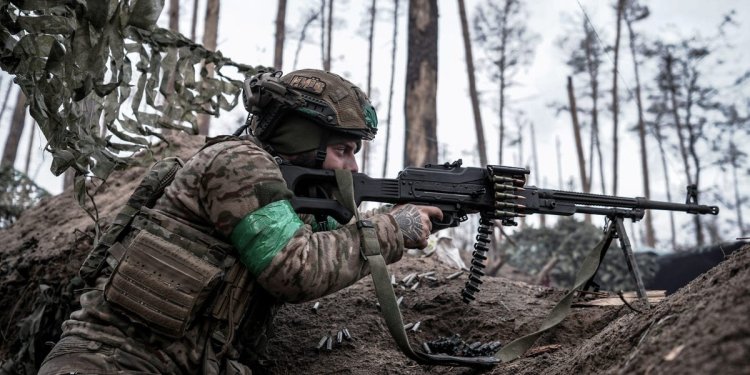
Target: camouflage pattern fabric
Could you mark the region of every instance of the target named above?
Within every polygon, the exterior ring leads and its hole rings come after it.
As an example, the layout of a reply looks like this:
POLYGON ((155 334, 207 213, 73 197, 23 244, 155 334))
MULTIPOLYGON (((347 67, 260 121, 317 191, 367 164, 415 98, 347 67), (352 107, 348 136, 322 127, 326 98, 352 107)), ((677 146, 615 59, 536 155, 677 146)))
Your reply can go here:
MULTIPOLYGON (((98 288, 81 296, 81 309, 64 322, 62 338, 40 371, 44 374, 56 374, 53 367, 87 358, 101 360, 100 374, 115 366, 123 366, 120 359, 105 355, 111 351, 133 356, 124 371, 147 371, 163 373, 217 373, 221 370, 232 368, 245 371, 237 361, 254 366, 265 361, 264 348, 274 313, 282 302, 302 302, 320 297, 348 286, 369 273, 369 268, 360 256, 360 238, 355 224, 349 223, 331 231, 313 232, 310 217, 301 217, 304 223, 249 287, 250 305, 237 332, 230 332, 224 322, 200 316, 181 339, 171 339, 152 332, 147 326, 125 316, 104 300, 102 290, 106 278, 100 277, 98 288), (219 353, 228 337, 236 338, 223 357, 219 353)), ((270 203, 292 197, 273 158, 250 140, 232 140, 216 143, 203 149, 185 164, 154 208, 160 212, 216 238, 227 239, 237 224, 246 216, 270 203)), ((403 239, 399 228, 391 215, 375 211, 369 218, 375 225, 384 259, 391 264, 402 257, 403 239)))

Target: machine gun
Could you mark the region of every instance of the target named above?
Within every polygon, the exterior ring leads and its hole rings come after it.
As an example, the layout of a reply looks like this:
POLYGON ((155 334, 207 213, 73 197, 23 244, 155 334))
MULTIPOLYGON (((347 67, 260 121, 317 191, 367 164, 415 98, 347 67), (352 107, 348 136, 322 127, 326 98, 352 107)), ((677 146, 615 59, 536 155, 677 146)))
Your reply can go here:
MULTIPOLYGON (((636 282, 639 296, 645 297, 645 292, 622 220, 628 218, 634 221, 642 219, 646 210, 666 210, 686 212, 692 214, 718 214, 719 207, 697 204, 697 191, 694 186, 688 187, 688 195, 685 204, 642 199, 546 189, 525 185, 529 170, 525 168, 491 165, 485 168, 463 167, 460 159, 456 162, 437 165, 427 165, 423 168, 409 167, 400 172, 395 179, 372 178, 362 173, 353 173, 354 200, 358 206, 363 200, 395 204, 409 203, 435 206, 443 210, 443 221, 433 223, 433 231, 456 226, 467 219, 467 214, 478 213, 481 219, 475 244, 469 279, 462 293, 463 300, 468 304, 479 289, 490 238, 496 221, 505 226, 517 225, 515 218, 533 214, 545 214, 569 216, 578 213, 607 216, 608 224, 605 234, 609 240, 619 238, 630 270, 636 282)), ((353 213, 324 193, 336 185, 334 171, 304 168, 290 165, 282 165, 281 170, 289 188, 296 194, 291 203, 296 212, 331 216, 339 222, 345 223, 352 219, 353 213)), ((592 277, 587 287, 594 286, 592 277)))
MULTIPOLYGON (((697 204, 697 188, 688 186, 688 196, 684 204, 649 200, 644 198, 632 198, 545 189, 525 185, 530 170, 523 168, 491 165, 484 168, 462 167, 459 161, 438 165, 427 165, 423 168, 409 167, 400 172, 396 179, 378 179, 359 173, 351 173, 353 193, 348 192, 341 198, 351 202, 346 206, 354 207, 365 201, 399 204, 409 203, 435 206, 443 211, 443 220, 432 223, 435 230, 456 226, 467 219, 468 214, 479 213, 480 220, 469 277, 461 293, 464 303, 471 303, 479 289, 495 220, 505 226, 516 225, 516 218, 532 214, 572 215, 578 213, 602 215, 608 219, 603 240, 587 257, 577 279, 581 280, 552 311, 540 330, 515 340, 492 356, 469 358, 415 351, 410 346, 394 294, 382 258, 371 269, 376 290, 388 328, 403 353, 421 363, 483 367, 518 358, 529 348, 541 333, 557 325, 568 311, 575 288, 598 288, 593 280, 612 240, 619 238, 630 272, 636 282, 638 296, 648 304, 645 291, 623 222, 626 217, 634 221, 642 219, 647 209, 680 211, 695 214, 718 214, 718 207, 697 204)), ((324 216, 330 216, 342 223, 348 223, 355 214, 329 195, 338 187, 336 171, 313 169, 281 164, 280 168, 289 189, 295 193, 290 203, 296 212, 318 215, 317 221, 322 222, 324 216)))

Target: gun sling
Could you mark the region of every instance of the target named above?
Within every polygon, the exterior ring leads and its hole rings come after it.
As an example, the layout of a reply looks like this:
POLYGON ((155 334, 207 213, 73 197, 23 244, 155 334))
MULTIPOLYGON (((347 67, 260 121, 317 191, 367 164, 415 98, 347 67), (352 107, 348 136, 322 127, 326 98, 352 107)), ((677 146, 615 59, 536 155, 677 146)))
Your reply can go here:
POLYGON ((403 320, 399 309, 386 266, 374 228, 365 220, 360 220, 354 197, 351 171, 345 170, 336 170, 335 174, 340 196, 340 203, 355 214, 362 244, 362 254, 365 260, 369 265, 377 296, 386 325, 401 351, 408 357, 420 363, 427 364, 456 365, 475 367, 482 367, 491 366, 499 362, 495 357, 460 357, 438 354, 430 354, 414 351, 410 345, 406 332, 403 327, 403 320))

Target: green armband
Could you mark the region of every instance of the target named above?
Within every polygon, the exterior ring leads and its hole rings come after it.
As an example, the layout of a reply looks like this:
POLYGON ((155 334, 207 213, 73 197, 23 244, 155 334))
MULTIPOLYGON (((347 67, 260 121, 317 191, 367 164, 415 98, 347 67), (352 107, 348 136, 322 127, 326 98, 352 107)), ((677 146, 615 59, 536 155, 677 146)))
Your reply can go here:
POLYGON ((275 256, 283 249, 299 228, 303 226, 302 222, 294 211, 289 201, 285 200, 279 200, 271 203, 245 216, 234 228, 230 236, 230 240, 238 252, 241 262, 250 270, 253 275, 258 276, 270 263, 275 256))

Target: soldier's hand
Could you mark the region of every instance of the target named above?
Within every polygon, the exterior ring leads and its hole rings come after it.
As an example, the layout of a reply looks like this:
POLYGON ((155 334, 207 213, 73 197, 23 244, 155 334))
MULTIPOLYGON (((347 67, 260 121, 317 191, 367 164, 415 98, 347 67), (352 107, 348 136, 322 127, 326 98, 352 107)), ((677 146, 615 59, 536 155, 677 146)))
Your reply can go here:
POLYGON ((395 206, 390 212, 396 221, 403 234, 405 247, 422 249, 426 247, 428 238, 432 230, 432 220, 439 221, 443 219, 443 214, 441 210, 435 207, 409 204, 395 206))

